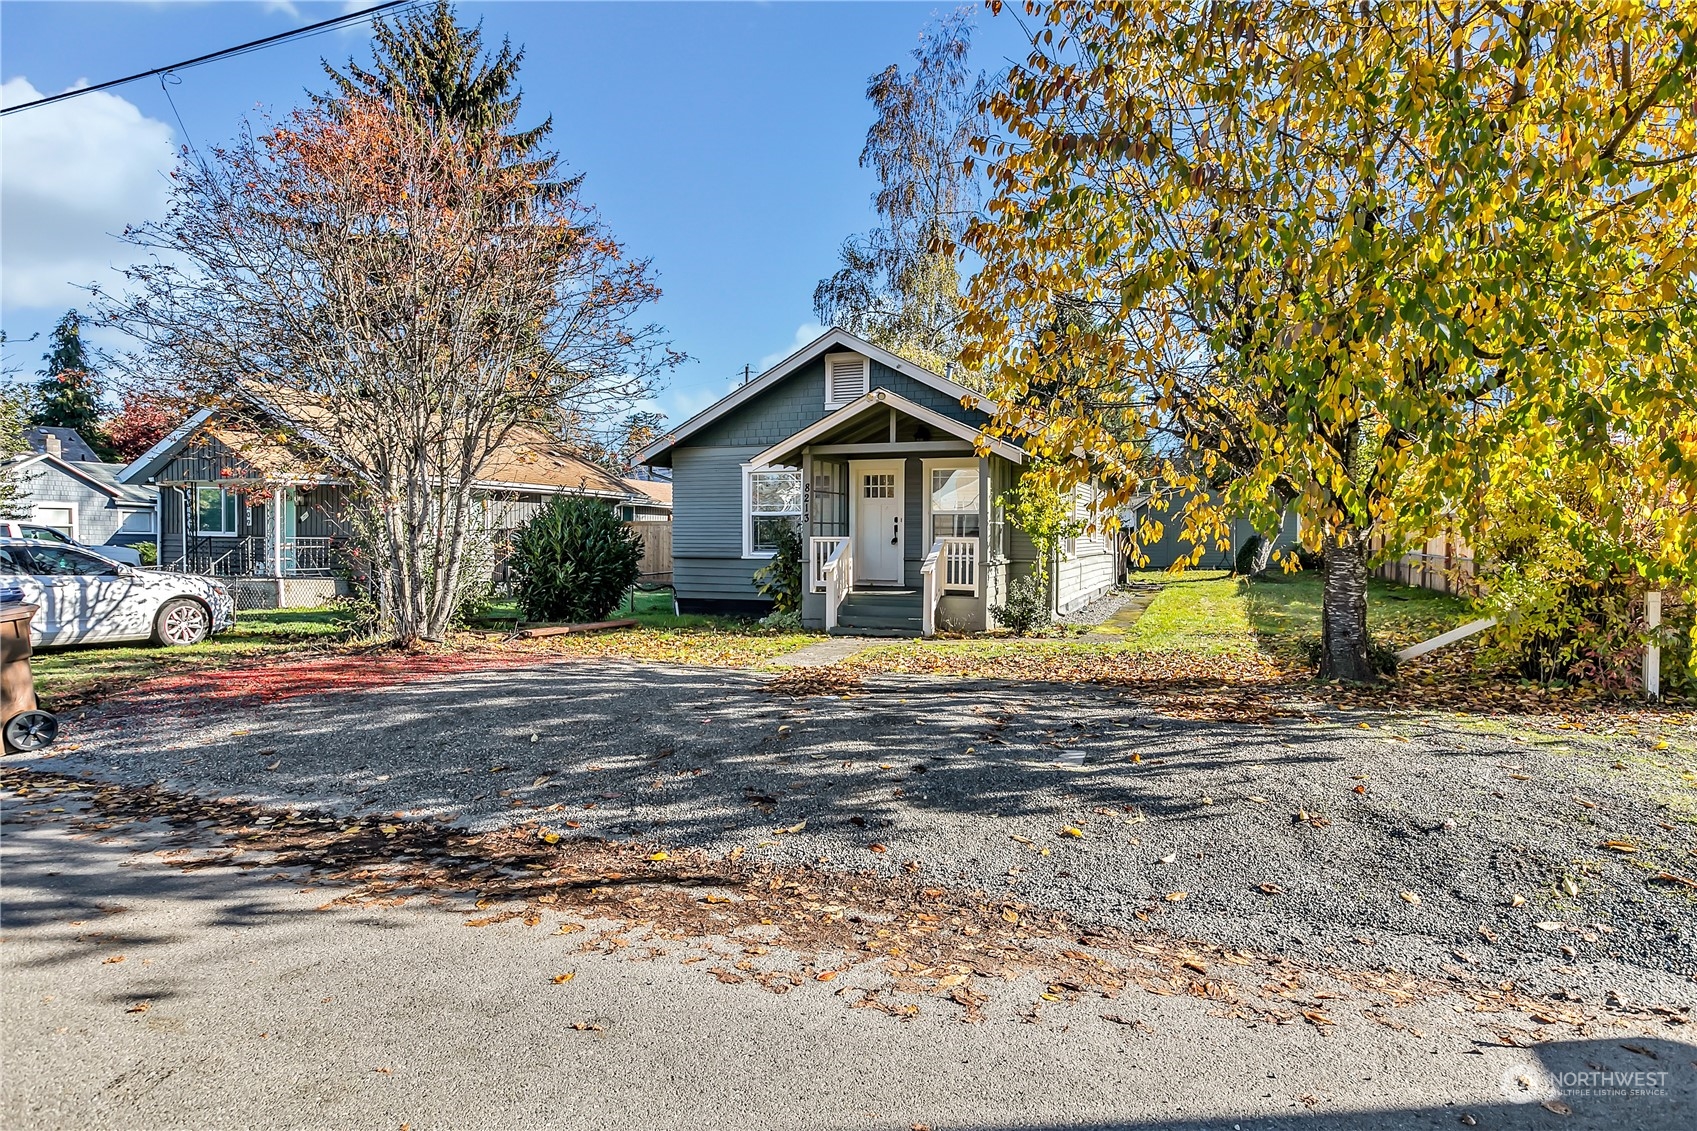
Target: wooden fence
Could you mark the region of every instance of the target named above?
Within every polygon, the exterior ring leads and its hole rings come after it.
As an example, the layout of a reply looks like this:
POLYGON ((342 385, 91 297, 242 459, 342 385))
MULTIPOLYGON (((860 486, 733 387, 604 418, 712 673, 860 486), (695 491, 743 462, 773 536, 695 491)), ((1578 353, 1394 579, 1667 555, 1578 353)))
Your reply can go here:
POLYGON ((668 585, 672 583, 673 562, 672 551, 672 523, 668 521, 632 521, 625 526, 640 537, 644 547, 640 565, 641 574, 640 583, 646 585, 668 585))
MULTIPOLYGON (((1375 571, 1378 577, 1398 583, 1461 596, 1472 596, 1476 591, 1476 570, 1471 548, 1458 535, 1444 534, 1430 539, 1418 548, 1380 565, 1375 571)), ((1371 546, 1375 552, 1383 548, 1384 542, 1380 539, 1371 546)))

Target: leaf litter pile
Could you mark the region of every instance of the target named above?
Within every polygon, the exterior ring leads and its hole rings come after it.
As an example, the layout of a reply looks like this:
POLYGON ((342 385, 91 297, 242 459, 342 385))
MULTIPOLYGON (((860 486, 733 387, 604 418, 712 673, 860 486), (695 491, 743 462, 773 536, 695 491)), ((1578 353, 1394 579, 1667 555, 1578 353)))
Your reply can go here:
MULTIPOLYGON (((9 767, 0 769, 0 788, 24 803, 23 820, 67 819, 80 835, 109 840, 134 827, 162 823, 176 830, 158 859, 177 869, 238 868, 340 890, 317 910, 396 907, 413 902, 461 915, 468 929, 510 923, 583 937, 576 950, 650 959, 671 955, 719 980, 781 994, 809 982, 844 981, 837 992, 853 1008, 876 1010, 904 1020, 939 1006, 968 1022, 982 1021, 993 994, 1026 975, 1039 975, 1043 989, 1015 1012, 1031 1023, 1051 1004, 1098 1000, 1108 1021, 1150 1031, 1148 1023, 1126 1013, 1129 993, 1203 999, 1215 1017, 1331 1030, 1341 1009, 1419 1038, 1421 1030, 1396 1015, 1397 1008, 1443 998, 1506 1044, 1525 1045, 1554 1038, 1548 1027, 1590 1033, 1604 1026, 1687 1023, 1690 1010, 1609 999, 1601 1004, 1531 996, 1507 980, 1497 984, 1318 966, 1271 954, 1077 924, 1067 916, 1010 899, 901 879, 750 862, 739 847, 723 857, 575 836, 569 826, 531 824, 483 833, 384 815, 339 817, 9 767)), ((575 975, 544 977, 557 985, 575 975)))

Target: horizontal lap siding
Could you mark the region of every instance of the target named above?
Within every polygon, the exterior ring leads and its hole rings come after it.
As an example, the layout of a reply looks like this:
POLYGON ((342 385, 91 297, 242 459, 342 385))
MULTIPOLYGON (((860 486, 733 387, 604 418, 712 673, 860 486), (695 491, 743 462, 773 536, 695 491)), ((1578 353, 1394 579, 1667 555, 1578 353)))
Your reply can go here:
POLYGON ((742 464, 761 450, 755 447, 701 447, 691 446, 674 449, 673 581, 680 599, 758 600, 751 574, 765 564, 765 559, 743 559, 742 464))
POLYGON ((1084 605, 1113 586, 1116 572, 1116 556, 1109 544, 1080 538, 1074 554, 1061 560, 1056 571, 1057 605, 1062 612, 1069 612, 1084 605))
MULTIPOLYGON (((674 581, 679 599, 758 600, 751 575, 765 564, 765 559, 743 559, 742 467, 751 457, 826 417, 824 363, 822 356, 710 425, 671 452, 674 489, 673 529, 674 581)), ((929 546, 923 528, 922 466, 919 458, 907 459, 904 471, 904 582, 916 588, 920 583, 920 568, 929 546)), ((871 383, 976 427, 985 421, 984 413, 963 407, 957 398, 883 364, 872 362, 871 383)))

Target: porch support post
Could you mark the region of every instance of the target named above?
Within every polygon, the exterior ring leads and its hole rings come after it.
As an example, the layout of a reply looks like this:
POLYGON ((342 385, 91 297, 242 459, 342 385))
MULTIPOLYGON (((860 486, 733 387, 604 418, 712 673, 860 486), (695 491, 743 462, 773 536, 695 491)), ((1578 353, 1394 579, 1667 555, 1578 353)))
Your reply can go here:
POLYGON ((812 453, 810 447, 803 447, 801 455, 802 487, 802 524, 804 561, 808 561, 808 540, 815 535, 813 465, 812 453))
MULTIPOLYGON (((992 482, 989 456, 980 456, 977 461, 980 480, 978 526, 979 549, 975 573, 975 592, 982 599, 986 592, 984 576, 989 560, 988 535, 990 524, 992 482)), ((929 490, 929 484, 924 484, 924 488, 929 490)))
POLYGON ((271 504, 268 509, 268 531, 270 546, 270 557, 275 577, 279 578, 283 577, 282 534, 282 505, 283 489, 274 487, 271 493, 271 504))

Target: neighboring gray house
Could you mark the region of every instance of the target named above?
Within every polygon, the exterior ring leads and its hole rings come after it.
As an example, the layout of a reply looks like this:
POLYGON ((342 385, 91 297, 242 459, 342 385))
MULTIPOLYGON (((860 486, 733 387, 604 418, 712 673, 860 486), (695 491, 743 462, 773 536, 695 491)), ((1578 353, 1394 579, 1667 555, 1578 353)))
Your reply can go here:
MULTIPOLYGON (((1160 526, 1161 537, 1140 543, 1138 548, 1149 561, 1134 568, 1148 570, 1166 570, 1195 551, 1195 545, 1183 538, 1184 510, 1194 496, 1188 493, 1175 493, 1156 500, 1147 494, 1136 497, 1119 511, 1121 524, 1128 540, 1139 533, 1146 522, 1160 526)), ((1193 563, 1192 568, 1230 570, 1235 568, 1237 552, 1258 533, 1247 519, 1235 518, 1230 523, 1230 544, 1224 548, 1213 542, 1204 544, 1202 557, 1193 563)), ((1278 530, 1273 536, 1275 549, 1293 552, 1301 543, 1301 528, 1298 513, 1292 509, 1285 511, 1278 530)))
POLYGON ((55 529, 90 547, 128 546, 155 541, 156 489, 119 480, 122 465, 102 463, 74 430, 58 428, 29 428, 24 434, 33 451, 8 458, 2 467, 6 475, 19 483, 23 493, 12 517, 55 529))
MULTIPOLYGON (((974 631, 995 626, 990 607, 1004 603, 1010 580, 1033 569, 1037 555, 1028 537, 1005 519, 1001 499, 1022 473, 1026 454, 1016 442, 978 439, 992 405, 970 389, 842 330, 832 330, 637 453, 638 461, 673 470, 673 576, 679 612, 755 614, 772 607, 756 590, 752 574, 771 559, 777 525, 800 522, 803 534, 804 624, 829 631, 929 635, 938 628, 974 631)), ((1111 536, 1074 539, 1051 565, 1052 603, 1061 612, 1079 608, 1114 585, 1118 556, 1111 536)))
MULTIPOLYGON (((201 410, 121 471, 123 483, 146 486, 159 497, 159 568, 231 579, 241 608, 319 605, 369 572, 354 542, 348 503, 351 481, 340 474, 336 453, 320 451, 282 425, 259 426, 255 419, 223 411, 201 410)), ((560 441, 537 430, 516 432, 486 460, 475 483, 489 528, 499 534, 517 529, 558 494, 578 494, 605 499, 609 505, 644 505, 648 500, 611 473, 567 449, 560 441)))

